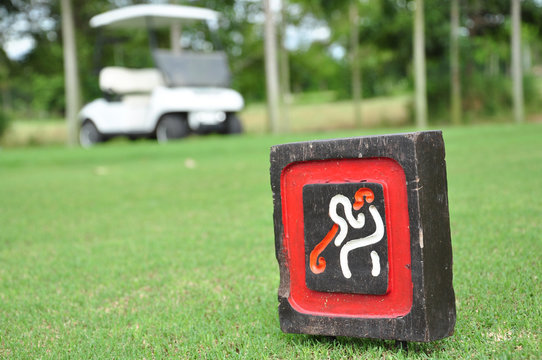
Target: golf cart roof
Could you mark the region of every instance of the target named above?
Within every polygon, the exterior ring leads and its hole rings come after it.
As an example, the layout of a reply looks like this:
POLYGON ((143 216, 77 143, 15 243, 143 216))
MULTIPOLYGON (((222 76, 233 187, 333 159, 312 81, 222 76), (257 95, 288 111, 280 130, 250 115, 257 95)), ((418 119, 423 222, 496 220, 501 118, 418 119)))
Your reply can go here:
POLYGON ((144 4, 138 5, 128 6, 113 10, 97 15, 91 18, 90 23, 91 27, 134 28, 143 28, 148 26, 157 27, 168 27, 182 20, 203 20, 215 22, 218 18, 218 13, 209 9, 197 7, 166 4, 144 4))

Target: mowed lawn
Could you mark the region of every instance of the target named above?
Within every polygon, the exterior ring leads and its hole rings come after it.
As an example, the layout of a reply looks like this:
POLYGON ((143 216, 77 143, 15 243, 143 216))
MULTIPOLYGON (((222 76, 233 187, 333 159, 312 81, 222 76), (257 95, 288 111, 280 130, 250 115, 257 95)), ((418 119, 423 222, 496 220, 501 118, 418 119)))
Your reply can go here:
POLYGON ((277 310, 278 265, 275 258, 272 219, 272 198, 269 181, 269 147, 274 144, 302 140, 383 133, 387 130, 354 131, 283 136, 251 135, 236 137, 194 137, 162 147, 153 142, 113 142, 90 150, 49 147, 0 151, 0 358, 108 358, 145 359, 158 358, 312 358, 376 358, 526 358, 539 359, 542 325, 542 124, 445 128, 450 210, 454 256, 454 282, 458 310, 455 334, 451 338, 431 343, 409 343, 407 352, 396 347, 393 341, 289 335, 280 332, 277 310))

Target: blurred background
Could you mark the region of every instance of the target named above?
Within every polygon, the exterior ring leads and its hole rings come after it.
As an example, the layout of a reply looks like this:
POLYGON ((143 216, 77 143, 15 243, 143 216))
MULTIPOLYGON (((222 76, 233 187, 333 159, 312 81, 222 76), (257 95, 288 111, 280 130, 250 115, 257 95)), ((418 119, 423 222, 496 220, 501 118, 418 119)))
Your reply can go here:
MULTIPOLYGON (((233 77, 232 87, 243 95, 247 106, 240 115, 246 132, 296 132, 371 127, 403 126, 417 123, 420 127, 487 122, 541 121, 542 115, 542 0, 474 0, 470 1, 450 0, 358 0, 354 1, 294 0, 257 1, 253 0, 212 0, 172 1, 168 3, 206 7, 221 12, 219 39, 228 57, 233 77), (266 43, 272 45, 271 60, 278 70, 265 77, 266 43), (518 3, 519 18, 514 22, 512 15, 513 3, 518 3), (272 108, 266 108, 266 98, 274 90, 278 94, 268 102, 272 108), (518 34, 519 44, 513 45, 514 30, 518 34), (277 84, 277 89, 265 87, 270 81, 277 84), (416 56, 416 45, 422 49, 416 56)), ((78 108, 101 95, 97 78, 97 31, 89 26, 89 19, 94 15, 123 6, 141 3, 167 3, 163 1, 99 0, 4 0, 0 6, 0 123, 1 145, 5 147, 67 142, 65 77, 62 16, 67 10, 74 21, 79 95, 76 100, 78 108)), ((145 33, 126 33, 129 42, 117 47, 114 43, 99 55, 100 62, 138 68, 152 66, 145 33)), ((198 38, 198 29, 183 32, 183 37, 198 38)))

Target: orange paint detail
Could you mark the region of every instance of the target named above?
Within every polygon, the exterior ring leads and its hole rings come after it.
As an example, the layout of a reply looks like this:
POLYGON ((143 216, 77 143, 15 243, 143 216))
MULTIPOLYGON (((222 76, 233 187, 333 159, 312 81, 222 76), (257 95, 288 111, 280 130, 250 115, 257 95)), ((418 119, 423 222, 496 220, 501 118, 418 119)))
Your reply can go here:
POLYGON ((366 202, 371 203, 374 201, 374 194, 372 190, 368 188, 360 188, 355 194, 355 201, 353 205, 353 210, 358 210, 362 208, 364 204, 364 201, 368 201, 366 202))
POLYGON ((331 229, 320 243, 311 251, 310 256, 310 268, 313 273, 318 274, 324 272, 326 265, 326 260, 322 257, 318 257, 332 240, 338 232, 339 226, 336 224, 334 224, 331 229))

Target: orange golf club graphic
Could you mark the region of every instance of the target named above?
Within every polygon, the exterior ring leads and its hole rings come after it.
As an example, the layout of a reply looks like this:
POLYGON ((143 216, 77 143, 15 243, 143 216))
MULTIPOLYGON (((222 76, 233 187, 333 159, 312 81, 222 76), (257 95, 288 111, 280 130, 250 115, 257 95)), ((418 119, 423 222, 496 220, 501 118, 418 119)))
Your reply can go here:
MULTIPOLYGON (((326 262, 324 257, 320 255, 334 238, 335 247, 340 247, 348 235, 349 226, 355 229, 362 229, 365 225, 365 215, 359 212, 355 218, 351 210, 359 210, 363 207, 365 203, 371 204, 375 198, 373 191, 365 187, 361 187, 354 195, 355 201, 353 205, 348 198, 342 194, 338 194, 332 197, 329 203, 329 216, 334 224, 322 241, 317 244, 311 252, 309 260, 311 271, 315 274, 319 274, 325 271, 326 266, 326 262), (337 214, 337 209, 340 204, 344 208, 345 219, 337 214)), ((346 241, 340 251, 340 264, 343 276, 348 279, 352 276, 349 266, 348 259, 349 252, 358 248, 367 246, 378 243, 384 236, 384 223, 377 209, 374 205, 369 205, 369 212, 374 220, 376 227, 375 231, 371 235, 364 237, 346 241)), ((376 250, 370 253, 372 264, 371 274, 375 277, 380 274, 380 258, 376 250)))

